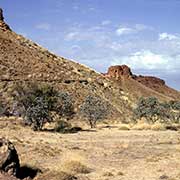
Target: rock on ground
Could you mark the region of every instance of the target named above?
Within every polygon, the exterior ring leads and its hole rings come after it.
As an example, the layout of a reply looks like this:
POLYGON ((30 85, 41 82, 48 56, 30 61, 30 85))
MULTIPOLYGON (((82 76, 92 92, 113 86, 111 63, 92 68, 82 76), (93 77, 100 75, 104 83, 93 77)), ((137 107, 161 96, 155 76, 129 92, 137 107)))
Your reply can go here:
POLYGON ((9 174, 10 175, 16 176, 17 174, 17 172, 20 167, 18 155, 16 150, 13 144, 8 140, 4 138, 0 138, 0 170, 9 174))

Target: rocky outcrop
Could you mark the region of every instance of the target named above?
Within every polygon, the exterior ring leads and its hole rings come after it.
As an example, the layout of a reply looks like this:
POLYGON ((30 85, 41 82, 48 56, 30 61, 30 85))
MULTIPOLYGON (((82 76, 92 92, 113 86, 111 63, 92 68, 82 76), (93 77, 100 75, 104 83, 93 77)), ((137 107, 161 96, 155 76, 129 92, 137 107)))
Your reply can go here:
POLYGON ((134 79, 141 83, 142 84, 149 87, 156 85, 157 86, 164 86, 165 85, 165 81, 159 78, 150 76, 143 76, 139 75, 141 76, 134 76, 134 79))
POLYGON ((133 76, 133 75, 130 68, 126 65, 119 65, 115 66, 111 66, 108 70, 108 73, 104 75, 108 77, 117 79, 117 80, 123 77, 129 78, 133 76))
POLYGON ((3 10, 0 8, 0 29, 4 31, 9 30, 11 30, 9 26, 4 22, 3 10))
MULTIPOLYGON (((148 87, 151 92, 152 95, 155 91, 156 92, 174 99, 179 99, 180 97, 180 96, 179 92, 171 88, 166 85, 165 81, 159 78, 151 76, 145 76, 139 75, 139 76, 132 73, 131 69, 126 65, 118 65, 116 66, 111 66, 106 74, 101 74, 106 77, 107 77, 112 80, 116 80, 122 89, 131 91, 137 89, 137 94, 139 93, 142 95, 147 94, 148 89, 147 89, 148 87), (123 86, 126 86, 126 85, 128 86, 123 88, 123 86), (134 88, 129 88, 132 87, 134 88), (153 89, 153 93, 152 91, 153 89)), ((156 95, 159 96, 159 94, 156 95)))
POLYGON ((116 79, 117 80, 121 80, 123 78, 130 78, 135 80, 144 85, 148 87, 160 86, 164 86, 165 85, 165 81, 159 78, 150 76, 143 76, 139 75, 139 76, 133 74, 130 68, 126 65, 118 65, 116 66, 112 66, 108 69, 108 73, 104 74, 103 75, 107 77, 116 79))
POLYGON ((13 144, 8 140, 4 138, 0 138, 0 170, 4 172, 9 174, 10 175, 16 176, 18 171, 20 167, 18 155, 16 150, 13 144))

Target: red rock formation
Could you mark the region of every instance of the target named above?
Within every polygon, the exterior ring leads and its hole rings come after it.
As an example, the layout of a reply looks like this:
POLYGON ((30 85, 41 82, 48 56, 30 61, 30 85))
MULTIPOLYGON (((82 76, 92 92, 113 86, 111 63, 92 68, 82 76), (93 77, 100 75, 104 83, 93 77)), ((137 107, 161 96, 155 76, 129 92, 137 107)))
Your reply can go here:
POLYGON ((112 78, 115 78, 117 80, 122 78, 123 77, 129 78, 133 76, 133 75, 129 67, 125 65, 120 66, 120 65, 118 66, 111 66, 108 70, 108 72, 105 76, 112 78))
POLYGON ((159 78, 150 76, 141 76, 141 75, 139 76, 135 75, 132 73, 130 68, 126 65, 119 65, 115 66, 112 66, 108 69, 108 73, 102 75, 105 75, 106 77, 113 78, 117 80, 120 80, 122 78, 131 78, 146 86, 151 87, 155 85, 158 86, 156 85, 160 86, 164 86, 165 85, 165 81, 159 78))
POLYGON ((142 84, 149 87, 156 86, 164 86, 165 85, 165 81, 159 78, 150 76, 143 76, 139 75, 141 76, 136 76, 133 78, 142 84))
MULTIPOLYGON (((150 76, 138 76, 133 74, 128 66, 124 65, 119 65, 117 66, 112 66, 108 69, 108 73, 104 74, 101 75, 105 75, 103 76, 119 81, 119 85, 122 86, 123 86, 122 82, 129 82, 131 85, 132 83, 134 84, 134 88, 139 87, 140 87, 139 84, 140 84, 155 91, 164 95, 167 95, 175 99, 179 99, 180 97, 180 96, 179 92, 169 87, 165 84, 165 81, 159 78, 150 76)), ((143 91, 144 93, 144 91, 141 85, 141 91, 143 91)), ((147 91, 147 89, 144 90, 147 91)))

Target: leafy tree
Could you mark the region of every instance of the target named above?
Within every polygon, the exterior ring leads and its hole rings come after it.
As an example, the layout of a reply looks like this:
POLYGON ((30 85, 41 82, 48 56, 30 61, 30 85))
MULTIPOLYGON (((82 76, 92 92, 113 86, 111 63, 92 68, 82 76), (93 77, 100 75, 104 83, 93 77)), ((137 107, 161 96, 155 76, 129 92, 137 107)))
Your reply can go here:
POLYGON ((58 99, 56 103, 55 109, 54 109, 60 116, 65 117, 72 117, 74 114, 74 103, 71 96, 70 97, 69 93, 65 92, 58 92, 57 97, 58 99))
POLYGON ((91 127, 92 128, 96 127, 96 125, 97 121, 105 119, 108 115, 109 111, 109 108, 107 102, 103 101, 100 97, 89 95, 85 100, 81 106, 80 109, 81 114, 88 119, 89 123, 91 127))
POLYGON ((145 117, 147 119, 152 122, 153 122, 154 118, 157 117, 168 117, 167 111, 167 107, 163 104, 160 104, 157 98, 153 97, 145 98, 141 97, 139 101, 135 110, 134 111, 136 117, 139 118, 145 117))
POLYGON ((52 87, 48 85, 43 85, 31 84, 28 86, 23 87, 21 86, 17 86, 16 89, 16 93, 15 98, 18 103, 18 106, 21 106, 23 110, 23 113, 25 124, 33 126, 34 131, 35 130, 41 130, 43 126, 46 122, 51 122, 53 119, 52 112, 62 116, 70 116, 70 113, 73 114, 73 103, 69 94, 63 92, 59 92, 52 87))

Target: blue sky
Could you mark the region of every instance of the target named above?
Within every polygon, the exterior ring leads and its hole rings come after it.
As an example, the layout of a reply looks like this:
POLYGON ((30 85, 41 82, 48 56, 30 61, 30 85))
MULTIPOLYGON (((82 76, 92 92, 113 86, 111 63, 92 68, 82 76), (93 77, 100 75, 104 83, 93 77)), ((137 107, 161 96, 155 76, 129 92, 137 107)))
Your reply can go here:
POLYGON ((134 73, 158 76, 166 80, 167 84, 179 90, 180 90, 180 25, 178 22, 180 18, 180 0, 37 0, 26 1, 22 0, 1 0, 0 5, 4 10, 6 20, 14 31, 27 37, 51 50, 53 52, 61 56, 72 59, 93 68, 99 72, 106 72, 109 66, 119 64, 127 64, 132 68, 134 73))

